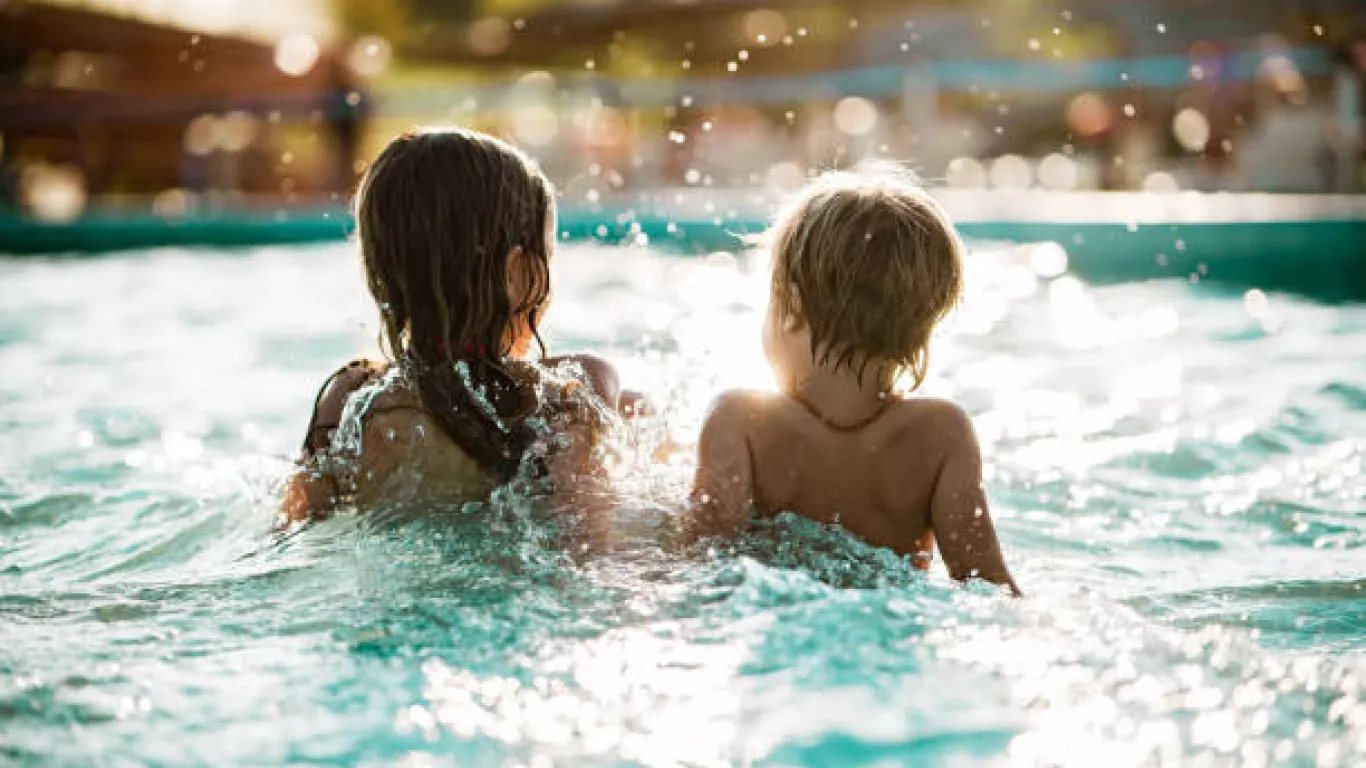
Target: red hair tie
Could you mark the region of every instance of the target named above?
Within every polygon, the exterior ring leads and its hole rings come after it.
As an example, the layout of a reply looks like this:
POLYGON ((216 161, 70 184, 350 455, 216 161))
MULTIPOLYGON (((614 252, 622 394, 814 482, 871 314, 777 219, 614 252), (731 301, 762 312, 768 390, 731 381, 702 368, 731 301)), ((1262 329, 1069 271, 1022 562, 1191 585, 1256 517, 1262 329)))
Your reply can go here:
MULTIPOLYGON (((468 342, 465 346, 465 357, 472 357, 476 355, 483 356, 487 354, 487 347, 482 344, 476 345, 468 342)), ((435 346, 436 352, 441 355, 446 356, 450 356, 451 347, 446 341, 438 341, 435 346)))

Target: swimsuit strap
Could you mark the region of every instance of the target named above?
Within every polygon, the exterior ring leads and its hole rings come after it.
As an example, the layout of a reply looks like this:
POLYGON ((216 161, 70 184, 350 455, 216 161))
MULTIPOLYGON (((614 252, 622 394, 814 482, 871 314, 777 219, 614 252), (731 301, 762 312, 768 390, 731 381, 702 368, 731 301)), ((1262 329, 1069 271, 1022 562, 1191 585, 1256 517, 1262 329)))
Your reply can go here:
POLYGON ((852 424, 841 424, 831 420, 799 393, 794 392, 789 396, 799 404, 813 417, 833 431, 841 433, 849 433, 858 431, 870 425, 885 413, 892 403, 892 397, 884 397, 880 406, 870 415, 852 424))
POLYGON ((319 408, 327 392, 342 375, 352 373, 353 377, 347 384, 346 394, 348 395, 373 380, 380 373, 368 360, 354 360, 338 369, 323 382, 316 395, 312 412, 303 443, 302 453, 305 458, 316 453, 326 444, 328 431, 335 429, 340 425, 320 421, 319 408), (320 432, 323 440, 315 440, 320 432), (353 375, 360 372, 360 376, 353 375))

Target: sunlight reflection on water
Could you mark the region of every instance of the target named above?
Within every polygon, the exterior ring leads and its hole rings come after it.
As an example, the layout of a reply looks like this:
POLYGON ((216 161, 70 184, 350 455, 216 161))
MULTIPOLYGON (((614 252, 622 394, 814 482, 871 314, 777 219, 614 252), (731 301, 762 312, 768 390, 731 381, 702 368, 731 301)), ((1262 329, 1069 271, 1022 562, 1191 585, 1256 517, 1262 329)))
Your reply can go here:
POLYGON ((555 530, 523 499, 382 523, 344 515, 277 543, 266 536, 274 487, 301 435, 315 386, 339 363, 375 348, 375 322, 350 248, 263 249, 235 254, 167 251, 88 261, 0 262, 0 664, 0 754, 4 759, 238 764, 318 760, 365 764, 1094 764, 1341 765, 1366 752, 1366 657, 1361 550, 1366 544, 1366 367, 1353 350, 1366 339, 1366 309, 1261 291, 1233 294, 1177 282, 1094 287, 1072 278, 1056 248, 981 244, 972 254, 967 297, 935 339, 926 393, 955 397, 975 416, 1003 544, 1030 598, 1021 604, 950 587, 941 571, 922 577, 898 559, 801 520, 777 520, 731 550, 689 559, 659 549, 661 523, 680 508, 702 411, 721 386, 773 387, 758 341, 769 278, 762 257, 667 258, 639 248, 565 247, 555 263, 556 302, 546 324, 553 352, 586 349, 615 359, 627 384, 650 392, 663 414, 622 436, 618 551, 579 562, 554 549, 555 530))

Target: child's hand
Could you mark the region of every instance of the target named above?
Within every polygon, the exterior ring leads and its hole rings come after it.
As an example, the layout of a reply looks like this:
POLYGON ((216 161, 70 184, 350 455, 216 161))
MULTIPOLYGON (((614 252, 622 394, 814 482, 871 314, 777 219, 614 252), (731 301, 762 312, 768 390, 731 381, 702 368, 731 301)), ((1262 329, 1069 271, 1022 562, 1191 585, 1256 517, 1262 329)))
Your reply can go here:
POLYGON ((638 391, 621 389, 617 373, 611 363, 597 356, 585 354, 576 354, 543 359, 542 364, 552 368, 564 363, 571 363, 579 366, 583 371, 588 383, 596 394, 621 416, 628 418, 653 415, 654 409, 644 394, 638 391))

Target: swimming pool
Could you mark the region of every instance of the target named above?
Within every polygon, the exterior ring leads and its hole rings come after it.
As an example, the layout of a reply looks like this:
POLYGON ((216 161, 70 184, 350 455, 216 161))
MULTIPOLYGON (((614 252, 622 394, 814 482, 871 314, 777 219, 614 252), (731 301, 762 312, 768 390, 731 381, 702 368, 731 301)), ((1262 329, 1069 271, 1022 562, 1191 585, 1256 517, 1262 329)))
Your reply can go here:
POLYGON ((547 545, 555 531, 518 498, 396 522, 341 516, 280 542, 268 535, 274 488, 301 436, 315 387, 336 364, 373 347, 375 325, 348 245, 237 251, 153 251, 89 260, 0 261, 0 764, 697 765, 1360 764, 1366 745, 1366 307, 1170 281, 1093 286, 1061 273, 1051 250, 978 247, 970 263, 970 296, 934 348, 931 392, 956 396, 976 417, 1003 544, 1028 600, 1017 603, 950 587, 940 570, 923 579, 892 556, 796 520, 779 520, 736 547, 692 558, 662 552, 655 529, 679 504, 689 472, 689 444, 709 395, 721 384, 766 384, 756 330, 765 283, 761 265, 742 257, 671 258, 636 249, 565 247, 556 263, 557 301, 549 320, 552 350, 589 349, 619 360, 626 380, 654 394, 665 416, 622 437, 617 551, 574 559, 547 545))

